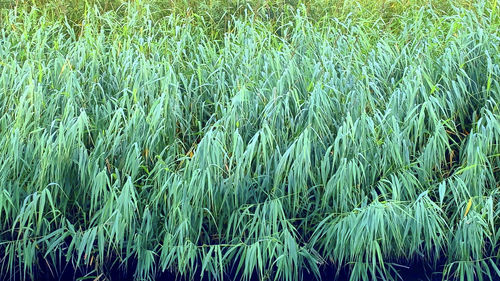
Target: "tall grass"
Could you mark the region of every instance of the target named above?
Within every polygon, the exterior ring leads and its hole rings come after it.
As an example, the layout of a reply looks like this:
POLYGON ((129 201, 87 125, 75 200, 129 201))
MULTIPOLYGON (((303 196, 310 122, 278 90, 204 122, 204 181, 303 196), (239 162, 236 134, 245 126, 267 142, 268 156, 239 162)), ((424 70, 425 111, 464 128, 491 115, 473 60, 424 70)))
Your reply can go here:
POLYGON ((376 0, 366 1, 356 0, 352 1, 342 0, 243 0, 67 0, 63 1, 55 0, 9 0, 0 2, 0 6, 29 11, 37 7, 43 7, 46 20, 51 21, 65 17, 70 25, 76 28, 81 25, 87 11, 96 8, 103 12, 112 11, 121 17, 126 14, 128 4, 137 1, 150 6, 152 13, 148 16, 152 19, 156 19, 173 14, 189 20, 192 25, 197 24, 204 26, 211 36, 220 37, 231 28, 228 24, 235 17, 240 17, 251 13, 256 20, 267 21, 269 30, 273 28, 279 32, 281 26, 293 20, 297 9, 303 9, 307 14, 308 18, 315 21, 334 17, 341 20, 354 17, 372 21, 378 20, 383 21, 388 30, 399 30, 400 16, 405 10, 432 9, 436 15, 448 15, 456 13, 453 5, 465 6, 469 9, 474 8, 470 1, 462 0, 449 1, 435 0, 376 0))
POLYGON ((435 272, 442 272, 444 280, 491 280, 500 277, 500 127, 499 114, 500 88, 499 19, 497 2, 478 2, 470 6, 448 4, 451 12, 444 15, 430 4, 393 15, 398 25, 394 32, 380 16, 309 19, 304 5, 279 27, 251 13, 229 20, 226 32, 214 37, 214 29, 203 27, 204 17, 195 21, 175 14, 155 19, 149 5, 139 2, 122 5, 118 13, 88 6, 79 27, 38 8, 3 10, 0 25, 0 273, 6 279, 36 278, 42 274, 57 276, 68 266, 89 276, 109 276, 110 267, 133 265, 135 279, 150 280, 165 270, 188 278, 207 277, 218 281, 233 276, 244 279, 300 280, 307 272, 319 277, 323 266, 330 265, 349 272, 350 280, 398 280, 400 267, 424 261, 435 272))

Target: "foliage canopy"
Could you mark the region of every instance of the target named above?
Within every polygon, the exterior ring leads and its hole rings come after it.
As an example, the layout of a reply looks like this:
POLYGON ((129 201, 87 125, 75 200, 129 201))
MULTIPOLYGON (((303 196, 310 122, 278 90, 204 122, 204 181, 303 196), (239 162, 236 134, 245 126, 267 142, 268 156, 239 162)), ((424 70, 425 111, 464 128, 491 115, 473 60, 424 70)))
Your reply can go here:
POLYGON ((422 261, 446 278, 461 280, 488 280, 500 277, 500 124, 499 117, 500 87, 499 20, 497 2, 478 2, 470 6, 446 3, 441 10, 432 3, 390 15, 392 22, 379 15, 345 13, 344 17, 308 17, 311 7, 301 6, 279 21, 267 21, 251 11, 230 18, 219 30, 210 18, 172 14, 160 16, 152 12, 150 3, 134 2, 109 10, 87 5, 80 21, 55 15, 50 8, 19 7, 2 11, 0 28, 0 276, 21 279, 37 276, 45 264, 55 276, 67 265, 90 274, 105 274, 112 265, 136 263, 134 277, 147 280, 166 270, 192 279, 200 274, 219 281, 229 273, 247 280, 255 276, 265 279, 298 280, 308 271, 319 277, 323 264, 349 269, 351 280, 397 279, 400 266, 422 261))

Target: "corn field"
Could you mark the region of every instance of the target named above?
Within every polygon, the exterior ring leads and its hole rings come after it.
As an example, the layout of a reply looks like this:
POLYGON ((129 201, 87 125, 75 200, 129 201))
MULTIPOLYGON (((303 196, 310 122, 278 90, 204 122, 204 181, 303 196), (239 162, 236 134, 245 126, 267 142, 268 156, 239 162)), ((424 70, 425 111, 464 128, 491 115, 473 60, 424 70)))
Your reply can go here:
POLYGON ((377 16, 324 17, 312 20, 303 5, 278 21, 265 21, 250 10, 239 16, 228 17, 223 33, 205 26, 206 17, 156 16, 151 6, 140 1, 121 5, 116 12, 88 6, 79 23, 47 16, 43 8, 3 8, 0 18, 0 280, 36 280, 42 276, 58 277, 69 267, 85 280, 111 280, 110 268, 120 268, 138 280, 152 280, 166 272, 187 280, 306 280, 310 275, 319 280, 340 280, 343 271, 349 280, 403 280, 402 270, 423 263, 429 280, 500 280, 500 21, 498 0, 454 5, 444 14, 430 4, 403 11, 389 21, 377 16), (334 275, 321 275, 326 267, 333 268, 334 275))

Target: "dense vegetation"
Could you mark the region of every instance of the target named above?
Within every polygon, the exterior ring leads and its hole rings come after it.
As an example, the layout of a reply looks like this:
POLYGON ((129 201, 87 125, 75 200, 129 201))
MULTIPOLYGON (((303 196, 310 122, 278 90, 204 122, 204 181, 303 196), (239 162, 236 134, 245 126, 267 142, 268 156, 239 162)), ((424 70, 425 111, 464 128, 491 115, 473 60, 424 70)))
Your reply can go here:
POLYGON ((444 279, 485 280, 500 278, 500 81, 500 48, 498 4, 492 1, 463 5, 440 1, 406 7, 405 1, 370 6, 358 13, 348 13, 350 8, 321 13, 320 1, 264 9, 238 6, 232 15, 203 16, 202 9, 188 15, 138 1, 114 7, 85 6, 82 13, 56 14, 53 5, 6 7, 0 15, 0 280, 36 278, 43 274, 57 276, 67 267, 92 277, 107 278, 111 267, 133 265, 135 279, 152 279, 164 270, 186 277, 298 280, 305 274, 319 275, 326 266, 347 271, 351 280, 397 279, 399 270, 423 262, 429 273, 440 273, 444 279))

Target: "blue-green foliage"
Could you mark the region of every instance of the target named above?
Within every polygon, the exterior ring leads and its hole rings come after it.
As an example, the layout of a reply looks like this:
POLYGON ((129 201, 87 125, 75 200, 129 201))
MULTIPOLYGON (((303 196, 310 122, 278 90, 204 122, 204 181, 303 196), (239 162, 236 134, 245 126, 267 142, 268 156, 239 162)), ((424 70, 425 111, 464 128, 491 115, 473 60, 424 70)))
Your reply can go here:
POLYGON ((307 271, 319 276, 321 265, 329 264, 349 270, 351 280, 397 279, 398 265, 424 261, 449 280, 489 280, 500 277, 500 145, 500 55, 499 18, 496 4, 480 2, 470 9, 457 7, 454 14, 439 18, 430 7, 408 11, 399 17, 401 30, 390 33, 383 21, 346 18, 343 22, 332 18, 313 23, 298 9, 292 21, 278 29, 250 16, 230 21, 227 33, 215 40, 208 30, 175 16, 152 20, 148 7, 137 4, 125 5, 123 18, 112 12, 102 14, 90 8, 78 29, 62 21, 48 22, 41 12, 5 11, 0 22, 0 274, 6 278, 32 278, 43 263, 57 276, 67 262, 76 269, 106 275, 107 265, 137 262, 135 278, 152 279, 163 270, 189 277, 199 274, 221 281, 230 272, 247 280, 255 275, 263 279, 299 280, 307 271))

